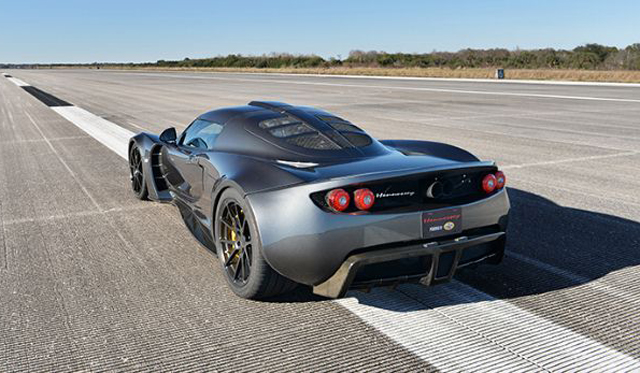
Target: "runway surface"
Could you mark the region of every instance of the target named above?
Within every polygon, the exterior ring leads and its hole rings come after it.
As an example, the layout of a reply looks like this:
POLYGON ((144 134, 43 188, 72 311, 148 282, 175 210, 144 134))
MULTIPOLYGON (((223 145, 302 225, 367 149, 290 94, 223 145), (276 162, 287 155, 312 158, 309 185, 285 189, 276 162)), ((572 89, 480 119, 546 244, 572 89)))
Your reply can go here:
POLYGON ((640 87, 467 82, 248 74, 58 70, 7 70, 14 78, 0 78, 0 371, 109 370, 332 371, 640 371, 640 87), (441 141, 460 146, 485 159, 494 159, 506 173, 513 207, 506 258, 503 264, 460 273, 452 284, 429 288, 406 285, 393 292, 382 288, 367 294, 355 292, 338 302, 315 297, 305 288, 271 302, 249 302, 236 298, 226 287, 215 257, 191 237, 173 206, 137 201, 130 192, 127 163, 117 154, 118 136, 141 131, 159 132, 172 125, 180 131, 200 113, 220 106, 241 105, 255 99, 280 101, 323 108, 348 119, 380 139, 399 138, 441 141), (25 83, 86 111, 100 130, 115 124, 114 146, 43 104, 22 87, 25 83))

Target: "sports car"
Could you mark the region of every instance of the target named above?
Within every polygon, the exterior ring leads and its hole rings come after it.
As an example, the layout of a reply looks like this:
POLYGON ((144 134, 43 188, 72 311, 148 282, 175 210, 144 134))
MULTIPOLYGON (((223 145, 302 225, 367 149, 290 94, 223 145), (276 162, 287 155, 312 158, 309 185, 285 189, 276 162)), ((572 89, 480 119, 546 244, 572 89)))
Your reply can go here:
POLYGON ((216 254, 229 287, 241 298, 262 299, 285 293, 299 284, 310 286, 315 294, 331 298, 343 297, 349 289, 369 290, 377 286, 393 286, 408 282, 432 285, 448 281, 460 269, 482 263, 498 264, 503 258, 510 205, 505 185, 506 178, 494 162, 482 161, 461 148, 438 142, 407 140, 377 140, 349 121, 322 110, 268 101, 253 101, 247 105, 210 111, 197 117, 179 136, 174 128, 165 129, 159 136, 143 132, 130 139, 129 150, 131 185, 136 198, 172 203, 177 207, 186 226, 197 240, 216 254))

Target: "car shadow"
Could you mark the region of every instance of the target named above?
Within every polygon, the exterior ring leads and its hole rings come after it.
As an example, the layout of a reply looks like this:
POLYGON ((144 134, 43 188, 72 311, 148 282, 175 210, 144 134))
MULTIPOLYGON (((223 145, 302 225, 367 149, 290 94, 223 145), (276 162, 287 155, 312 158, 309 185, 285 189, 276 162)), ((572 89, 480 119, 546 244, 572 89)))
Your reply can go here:
MULTIPOLYGON (((598 279, 610 273, 629 267, 640 265, 640 223, 611 215, 561 206, 546 198, 523 190, 509 188, 509 195, 512 202, 505 260, 499 265, 482 265, 461 271, 456 275, 453 283, 426 288, 416 285, 402 285, 395 293, 384 289, 377 289, 368 294, 352 291, 346 296, 357 298, 359 303, 401 312, 495 299, 507 299, 546 293, 582 285, 598 279), (419 292, 424 294, 425 302, 420 295, 408 310, 406 302, 393 302, 390 298, 404 295, 414 297, 419 292), (450 296, 464 288, 469 291, 463 296, 450 296)), ((311 293, 311 288, 299 286, 294 292, 269 300, 275 302, 311 302, 328 300, 311 293)))

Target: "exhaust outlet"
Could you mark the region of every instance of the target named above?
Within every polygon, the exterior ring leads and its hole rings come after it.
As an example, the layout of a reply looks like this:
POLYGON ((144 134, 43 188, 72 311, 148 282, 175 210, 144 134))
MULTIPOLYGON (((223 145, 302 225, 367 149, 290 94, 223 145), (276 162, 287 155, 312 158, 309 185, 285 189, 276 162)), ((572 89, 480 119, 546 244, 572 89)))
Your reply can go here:
POLYGON ((442 183, 438 181, 434 181, 428 188, 426 193, 427 197, 435 199, 439 198, 443 195, 444 189, 444 187, 442 183))

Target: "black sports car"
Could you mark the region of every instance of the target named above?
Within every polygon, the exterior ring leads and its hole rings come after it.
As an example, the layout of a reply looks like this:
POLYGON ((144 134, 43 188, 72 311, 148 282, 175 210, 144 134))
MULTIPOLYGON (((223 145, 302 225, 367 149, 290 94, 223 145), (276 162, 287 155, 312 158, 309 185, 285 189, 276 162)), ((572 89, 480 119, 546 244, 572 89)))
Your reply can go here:
POLYGON ((375 286, 392 286, 405 282, 419 282, 428 285, 450 280, 457 269, 482 262, 498 264, 503 257, 510 204, 505 187, 505 177, 493 162, 482 162, 465 150, 447 144, 423 141, 386 140, 378 141, 350 122, 324 111, 274 102, 252 102, 247 105, 210 111, 200 116, 178 137, 174 128, 167 129, 159 136, 142 132, 131 139, 129 149, 132 188, 137 198, 171 202, 177 206, 187 227, 202 244, 217 254, 231 289, 241 297, 257 299, 276 295, 290 290, 299 283, 312 286, 314 293, 329 297, 341 297, 350 289, 369 289, 375 286))

